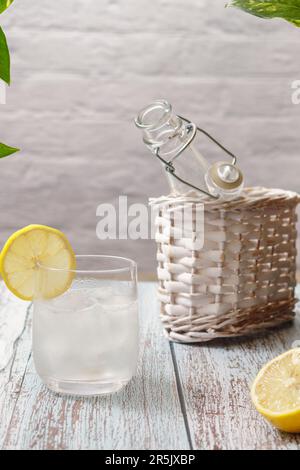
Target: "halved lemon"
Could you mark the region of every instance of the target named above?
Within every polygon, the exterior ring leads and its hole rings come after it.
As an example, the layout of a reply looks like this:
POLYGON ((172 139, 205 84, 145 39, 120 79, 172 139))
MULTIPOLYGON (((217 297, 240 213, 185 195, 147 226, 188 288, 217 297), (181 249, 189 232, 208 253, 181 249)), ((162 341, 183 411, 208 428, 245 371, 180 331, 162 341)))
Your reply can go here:
POLYGON ((257 410, 278 429, 286 432, 295 433, 300 433, 300 348, 295 348, 277 357, 262 368, 255 380, 251 390, 251 394, 252 400, 257 410))
POLYGON ((37 286, 36 287, 37 272, 39 277, 40 294, 46 298, 53 298, 65 292, 70 286, 74 277, 72 270, 74 270, 76 265, 75 256, 72 247, 64 234, 58 230, 47 226, 39 225, 30 225, 12 234, 5 244, 1 253, 0 260, 0 268, 3 279, 7 287, 18 297, 24 300, 32 300, 37 286), (45 269, 46 268, 53 268, 53 270, 45 269))

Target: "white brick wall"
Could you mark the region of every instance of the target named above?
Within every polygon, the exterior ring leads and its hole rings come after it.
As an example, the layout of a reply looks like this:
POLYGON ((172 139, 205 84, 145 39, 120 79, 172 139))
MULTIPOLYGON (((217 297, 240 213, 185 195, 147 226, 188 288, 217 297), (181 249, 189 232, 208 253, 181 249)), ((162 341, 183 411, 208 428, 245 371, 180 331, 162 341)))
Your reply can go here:
POLYGON ((155 265, 155 248, 153 242, 101 242, 96 239, 96 206, 102 202, 115 202, 119 194, 127 194, 131 202, 146 201, 148 197, 166 192, 165 180, 157 163, 151 160, 132 121, 136 111, 151 99, 166 97, 182 115, 186 115, 217 136, 240 157, 240 166, 244 169, 248 183, 300 190, 299 153, 300 106, 291 105, 291 82, 300 78, 298 55, 299 30, 281 21, 263 21, 234 10, 224 9, 225 0, 64 0, 60 2, 17 0, 0 19, 7 34, 12 54, 12 86, 7 95, 7 106, 0 106, 1 133, 0 140, 22 148, 22 153, 1 161, 1 244, 14 229, 35 222, 53 225, 66 231, 77 252, 86 253, 111 252, 130 256, 138 260, 142 271, 152 271, 155 265))

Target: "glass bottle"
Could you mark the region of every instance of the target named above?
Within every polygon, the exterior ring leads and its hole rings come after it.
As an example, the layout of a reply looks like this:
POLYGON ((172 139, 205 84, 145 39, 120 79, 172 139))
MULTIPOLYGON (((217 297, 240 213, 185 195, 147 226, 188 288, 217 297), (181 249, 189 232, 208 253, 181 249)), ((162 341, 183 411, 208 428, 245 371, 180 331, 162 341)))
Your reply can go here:
POLYGON ((162 163, 166 170, 171 193, 175 195, 185 194, 192 189, 214 198, 230 199, 240 196, 244 182, 242 173, 236 165, 236 157, 206 132, 188 120, 173 113, 171 104, 164 100, 157 100, 140 111, 135 121, 136 126, 142 130, 144 143, 149 149, 162 163), (204 135, 231 157, 231 161, 219 161, 212 164, 202 155, 199 149, 198 141, 200 134, 204 135))

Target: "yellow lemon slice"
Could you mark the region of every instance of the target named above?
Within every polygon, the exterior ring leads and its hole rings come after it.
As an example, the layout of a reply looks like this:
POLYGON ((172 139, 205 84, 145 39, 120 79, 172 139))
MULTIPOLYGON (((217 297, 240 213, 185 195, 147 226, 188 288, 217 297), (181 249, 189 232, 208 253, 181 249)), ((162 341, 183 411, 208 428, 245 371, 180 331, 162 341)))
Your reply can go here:
POLYGON ((251 390, 251 394, 252 400, 257 410, 269 421, 277 428, 283 431, 293 433, 300 433, 300 348, 295 348, 279 356, 263 367, 256 378, 251 390))
POLYGON ((24 300, 32 300, 37 289, 37 274, 38 276, 39 294, 46 298, 53 298, 65 292, 70 286, 72 282, 74 274, 70 270, 74 270, 76 265, 74 252, 70 244, 64 234, 58 230, 53 228, 41 225, 30 225, 12 234, 5 244, 0 256, 0 266, 2 277, 7 287, 18 297, 24 300), (53 270, 46 269, 44 268, 53 268, 53 270))

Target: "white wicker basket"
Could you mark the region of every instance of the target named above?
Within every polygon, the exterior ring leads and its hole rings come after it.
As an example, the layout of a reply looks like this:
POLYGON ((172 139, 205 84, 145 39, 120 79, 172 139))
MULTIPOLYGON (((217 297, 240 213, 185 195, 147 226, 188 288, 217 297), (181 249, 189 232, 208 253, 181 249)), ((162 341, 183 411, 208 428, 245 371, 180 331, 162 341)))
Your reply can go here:
POLYGON ((189 193, 184 198, 168 197, 151 200, 151 204, 159 204, 159 213, 156 219, 156 232, 159 287, 158 293, 161 304, 161 317, 166 335, 172 341, 188 343, 209 341, 216 338, 246 335, 278 325, 293 319, 295 302, 294 290, 296 282, 296 207, 300 200, 299 196, 295 193, 279 190, 260 188, 250 188, 245 190, 243 197, 233 201, 223 202, 199 198, 193 193, 189 193), (197 233, 193 233, 187 238, 175 239, 174 234, 174 215, 176 211, 182 211, 185 204, 191 204, 196 211, 199 202, 204 203, 204 247, 200 250, 193 242, 197 233))

